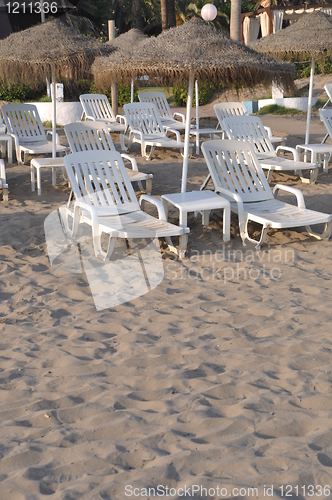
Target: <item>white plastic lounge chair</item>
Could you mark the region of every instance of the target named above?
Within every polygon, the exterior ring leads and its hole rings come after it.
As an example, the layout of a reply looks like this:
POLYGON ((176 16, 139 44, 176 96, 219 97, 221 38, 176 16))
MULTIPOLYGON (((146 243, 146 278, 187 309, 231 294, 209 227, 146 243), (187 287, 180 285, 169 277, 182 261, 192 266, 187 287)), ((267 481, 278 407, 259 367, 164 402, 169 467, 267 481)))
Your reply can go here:
MULTIPOLYGON (((225 102, 214 105, 214 110, 216 115, 218 119, 219 125, 222 129, 222 121, 226 118, 233 116, 241 116, 245 115, 250 116, 244 104, 240 102, 225 102)), ((287 137, 283 137, 273 136, 272 131, 270 127, 264 126, 265 129, 272 144, 278 144, 285 145, 287 137)))
MULTIPOLYGON (((28 154, 35 155, 52 154, 52 142, 47 140, 45 132, 36 106, 32 104, 8 104, 2 106, 2 112, 8 134, 14 139, 17 159, 18 163, 26 163, 28 158, 28 154), (22 162, 22 152, 25 160, 22 162)), ((63 154, 69 149, 65 146, 61 146, 58 135, 57 138, 56 152, 63 154)))
POLYGON ((0 134, 5 134, 6 132, 6 128, 2 120, 2 119, 0 115, 0 134))
MULTIPOLYGON (((77 122, 65 126, 64 130, 72 153, 84 151, 96 150, 94 151, 103 150, 107 151, 109 150, 116 151, 115 147, 109 132, 107 125, 99 122, 77 122)), ((130 162, 132 167, 126 169, 131 182, 138 182, 140 188, 143 192, 142 180, 146 182, 146 193, 151 195, 153 174, 146 174, 142 172, 139 172, 136 160, 126 154, 121 154, 122 158, 130 162)))
POLYGON ((317 178, 320 165, 319 163, 311 163, 301 162, 297 149, 284 146, 278 146, 276 151, 275 151, 267 134, 260 118, 255 116, 247 116, 234 116, 223 119, 223 126, 227 134, 229 139, 234 139, 248 141, 254 146, 257 156, 260 160, 262 168, 268 171, 267 180, 270 181, 272 176, 273 171, 286 172, 291 172, 300 176, 302 182, 309 183, 315 182, 317 178), (293 160, 278 156, 278 152, 282 152, 287 151, 293 154, 293 160), (310 171, 310 178, 303 177, 302 170, 310 171))
MULTIPOLYGON (((130 131, 128 139, 128 149, 133 142, 141 144, 141 153, 147 160, 151 160, 155 147, 167 148, 184 149, 184 144, 180 138, 179 130, 169 129, 165 132, 160 116, 155 105, 152 103, 133 103, 124 105, 124 109, 130 131), (175 134, 176 141, 168 136, 169 132, 175 134), (147 147, 150 147, 150 152, 147 154, 147 147)), ((121 135, 120 139, 122 150, 126 149, 124 140, 125 136, 121 135)), ((193 147, 191 143, 189 147, 193 147)))
POLYGON ((6 181, 6 177, 5 166, 4 161, 0 159, 0 189, 2 189, 3 201, 8 201, 8 185, 6 181))
POLYGON ((127 125, 126 118, 122 115, 117 115, 115 116, 111 106, 105 94, 84 94, 79 97, 83 110, 83 114, 82 119, 102 122, 106 124, 110 132, 124 133, 127 129, 127 125))
POLYGON ((319 239, 328 239, 332 231, 332 216, 330 215, 306 209, 304 199, 300 190, 286 185, 277 184, 274 188, 272 193, 259 161, 252 145, 247 142, 235 140, 222 140, 218 141, 203 142, 202 149, 216 192, 231 202, 231 209, 238 214, 240 233, 243 243, 247 240, 255 244, 258 250, 264 241, 269 228, 279 229, 301 227, 305 226, 309 234, 319 239), (262 232, 258 242, 249 236, 247 227, 250 220, 262 225, 262 232), (296 196, 297 200, 297 206, 292 205, 276 199, 279 190, 283 190, 296 196), (310 226, 325 223, 325 229, 321 235, 313 232, 310 226))
POLYGON ((1 115, 0 116, 0 148, 1 154, 5 155, 6 147, 7 145, 7 150, 8 162, 12 164, 12 137, 6 133, 6 127, 2 120, 1 115))
POLYGON ((184 131, 185 127, 185 115, 181 113, 177 113, 172 114, 169 104, 164 93, 157 91, 147 91, 145 92, 138 93, 138 97, 140 102, 144 102, 151 103, 155 104, 159 113, 162 123, 165 128, 172 128, 178 130, 184 131))
POLYGON ((70 232, 67 217, 70 213, 70 209, 61 213, 68 234, 75 237, 80 223, 84 222, 92 226, 93 245, 96 256, 101 255, 106 259, 111 256, 117 238, 145 238, 166 237, 170 250, 177 252, 182 258, 186 250, 189 228, 176 226, 168 223, 162 202, 148 195, 142 195, 140 202, 150 202, 158 208, 159 219, 144 212, 140 207, 120 154, 115 151, 86 151, 68 155, 63 159, 75 198, 72 229, 70 232), (106 251, 102 250, 101 238, 103 233, 109 234, 108 247, 106 251), (175 249, 170 236, 179 236, 179 248, 175 249))

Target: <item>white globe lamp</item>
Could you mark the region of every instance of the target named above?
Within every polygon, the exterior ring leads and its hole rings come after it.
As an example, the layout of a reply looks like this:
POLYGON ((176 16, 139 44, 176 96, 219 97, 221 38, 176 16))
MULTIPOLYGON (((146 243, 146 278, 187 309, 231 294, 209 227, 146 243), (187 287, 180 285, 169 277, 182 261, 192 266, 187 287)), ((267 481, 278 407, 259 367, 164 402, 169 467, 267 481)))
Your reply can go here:
POLYGON ((202 18, 206 21, 212 21, 216 18, 217 14, 217 8, 212 4, 205 4, 201 10, 201 14, 202 18))

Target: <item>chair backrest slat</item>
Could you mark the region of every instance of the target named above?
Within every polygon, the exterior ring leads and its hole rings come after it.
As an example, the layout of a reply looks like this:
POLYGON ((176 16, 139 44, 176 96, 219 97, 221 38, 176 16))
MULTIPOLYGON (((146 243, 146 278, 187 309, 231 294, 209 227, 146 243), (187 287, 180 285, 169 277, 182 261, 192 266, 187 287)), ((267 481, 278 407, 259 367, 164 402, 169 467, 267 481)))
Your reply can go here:
POLYGON ((90 119, 97 121, 101 119, 108 119, 111 121, 115 121, 116 118, 109 102, 105 94, 82 94, 79 98, 82 105, 85 116, 90 119))
POLYGON ((76 152, 94 150, 116 150, 106 124, 99 122, 91 122, 76 122, 65 126, 64 129, 72 153, 76 152))
POLYGON ((326 130, 328 133, 331 140, 332 140, 332 109, 330 108, 326 108, 328 109, 320 109, 319 111, 321 120, 325 126, 326 130))
POLYGON ((47 140, 43 126, 36 106, 31 104, 8 104, 2 106, 2 113, 8 133, 14 134, 18 137, 21 144, 47 140))
POLYGON ((243 103, 239 102, 225 102, 219 103, 214 105, 214 110, 221 128, 222 126, 222 121, 226 118, 234 116, 239 116, 248 115, 247 109, 243 103))
POLYGON ((275 156, 275 151, 260 118, 255 116, 234 116, 223 119, 223 128, 230 139, 236 139, 250 142, 254 147, 257 153, 266 153, 275 156))
POLYGON ((164 137, 166 136, 161 120, 160 116, 155 105, 147 102, 143 103, 133 103, 124 105, 124 110, 129 126, 133 131, 138 130, 144 135, 149 135, 153 134, 155 136, 164 137))
POLYGON ((64 157, 64 161, 70 183, 76 199, 79 199, 97 208, 104 209, 110 214, 118 214, 131 212, 140 210, 138 202, 120 153, 113 151, 98 151, 93 150, 74 153, 64 157))
POLYGON ((243 141, 233 140, 219 140, 213 141, 203 142, 202 149, 215 188, 222 188, 227 190, 234 194, 239 194, 244 202, 254 202, 272 199, 273 197, 271 190, 255 152, 251 144, 243 141))
POLYGON ((160 115, 162 119, 173 119, 172 113, 168 102, 164 93, 155 91, 148 91, 144 92, 138 93, 138 97, 140 102, 146 102, 155 104, 160 115))

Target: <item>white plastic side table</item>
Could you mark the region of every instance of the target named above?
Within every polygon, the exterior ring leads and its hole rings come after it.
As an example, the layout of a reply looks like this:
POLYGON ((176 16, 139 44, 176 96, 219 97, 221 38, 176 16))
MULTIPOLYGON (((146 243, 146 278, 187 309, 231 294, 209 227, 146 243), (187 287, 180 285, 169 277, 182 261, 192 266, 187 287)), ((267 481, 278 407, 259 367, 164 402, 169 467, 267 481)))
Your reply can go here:
POLYGON ((298 151, 303 150, 311 153, 311 163, 321 163, 317 159, 318 155, 321 155, 323 158, 323 171, 328 174, 328 168, 330 157, 332 153, 332 145, 328 144, 303 144, 301 145, 297 145, 296 148, 298 151))
POLYGON ((198 212, 203 211, 202 222, 206 227, 209 223, 209 217, 211 209, 223 209, 223 241, 230 241, 230 202, 210 190, 205 191, 196 191, 181 193, 162 195, 161 200, 165 209, 166 215, 168 215, 168 204, 175 206, 179 211, 179 225, 182 227, 187 227, 187 216, 188 212, 198 212))
POLYGON ((13 160, 12 159, 12 149, 13 151, 12 137, 9 135, 4 133, 0 133, 0 139, 1 149, 1 153, 3 153, 3 143, 7 142, 7 149, 8 163, 12 164, 13 160))
POLYGON ((210 135, 210 138, 213 138, 214 135, 220 136, 221 135, 220 139, 224 138, 223 137, 224 132, 220 129, 212 128, 202 128, 196 129, 198 128, 196 128, 190 129, 190 135, 195 135, 196 139, 196 154, 198 155, 200 150, 199 149, 199 141, 200 135, 210 135))
POLYGON ((42 168, 52 168, 52 185, 55 186, 56 184, 56 168, 60 168, 65 169, 64 161, 63 157, 57 157, 55 158, 35 158, 31 160, 31 190, 35 192, 35 173, 34 168, 37 172, 37 191, 39 196, 41 193, 41 172, 40 172, 42 168))

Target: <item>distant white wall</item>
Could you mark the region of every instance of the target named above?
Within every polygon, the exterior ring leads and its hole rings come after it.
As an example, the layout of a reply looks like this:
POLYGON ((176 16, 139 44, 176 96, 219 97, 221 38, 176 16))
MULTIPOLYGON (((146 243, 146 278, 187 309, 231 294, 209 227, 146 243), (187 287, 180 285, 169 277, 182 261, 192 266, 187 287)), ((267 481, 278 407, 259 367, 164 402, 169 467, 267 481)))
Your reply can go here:
MULTIPOLYGON (((59 126, 63 126, 75 122, 80 121, 83 111, 82 106, 80 102, 56 102, 56 122, 59 126)), ((43 122, 52 120, 53 106, 51 102, 37 102, 31 104, 35 104, 41 117, 41 121, 43 122)))
MULTIPOLYGON (((266 99, 258 100, 258 109, 268 105, 276 104, 288 108, 294 108, 300 111, 307 111, 308 107, 308 98, 280 98, 276 99, 266 99)), ((316 104, 318 98, 312 97, 312 107, 316 104)))

